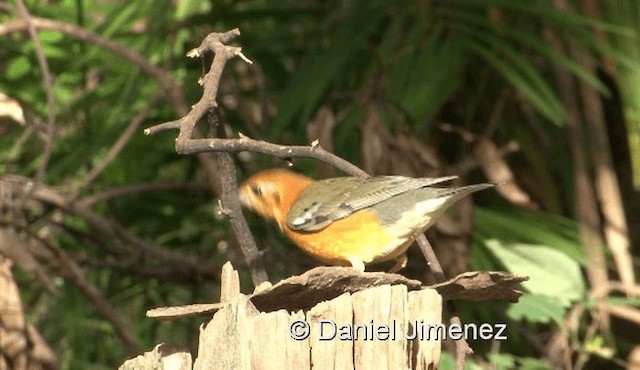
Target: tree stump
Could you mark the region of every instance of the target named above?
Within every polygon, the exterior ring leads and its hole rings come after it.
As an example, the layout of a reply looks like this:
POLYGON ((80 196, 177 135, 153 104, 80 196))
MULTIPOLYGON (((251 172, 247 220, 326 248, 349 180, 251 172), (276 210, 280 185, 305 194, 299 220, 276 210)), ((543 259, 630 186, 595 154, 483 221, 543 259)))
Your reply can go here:
MULTIPOLYGON (((251 295, 240 294, 238 272, 227 262, 222 269, 220 303, 157 308, 148 311, 147 316, 165 320, 192 316, 213 315, 212 319, 200 327, 198 355, 192 367, 190 354, 186 351, 181 357, 171 350, 172 357, 184 361, 171 366, 164 359, 165 354, 161 346, 134 360, 150 357, 154 363, 143 369, 177 370, 182 369, 296 370, 319 369, 433 369, 438 367, 442 341, 447 329, 442 322, 443 299, 485 300, 490 299, 516 301, 521 294, 518 284, 528 278, 503 272, 478 271, 463 273, 443 283, 424 288, 420 282, 395 274, 376 272, 362 273, 348 267, 318 267, 298 276, 288 278, 274 285, 267 283, 258 286, 251 295)), ((120 369, 131 364, 129 359, 120 369)), ((139 362, 135 368, 142 368, 139 362)))

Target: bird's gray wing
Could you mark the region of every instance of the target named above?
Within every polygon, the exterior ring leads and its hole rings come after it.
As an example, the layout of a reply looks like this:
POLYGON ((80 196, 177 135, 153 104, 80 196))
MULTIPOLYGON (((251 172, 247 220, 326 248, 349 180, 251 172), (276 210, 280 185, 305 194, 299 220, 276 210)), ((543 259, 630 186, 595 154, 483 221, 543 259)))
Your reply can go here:
POLYGON ((417 189, 458 178, 454 176, 431 178, 415 178, 400 176, 380 176, 378 177, 364 178, 348 177, 327 179, 318 181, 304 191, 292 207, 287 216, 287 225, 293 230, 307 232, 317 231, 329 226, 332 222, 346 217, 357 211, 374 205, 398 195, 417 189))

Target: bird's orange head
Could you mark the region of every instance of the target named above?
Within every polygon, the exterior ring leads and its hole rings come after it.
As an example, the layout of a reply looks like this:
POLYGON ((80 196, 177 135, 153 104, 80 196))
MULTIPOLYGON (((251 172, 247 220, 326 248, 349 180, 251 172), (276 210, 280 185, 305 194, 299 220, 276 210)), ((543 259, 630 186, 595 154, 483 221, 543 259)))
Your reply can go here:
POLYGON ((281 229, 286 228, 286 217, 293 204, 298 198, 300 194, 312 184, 314 180, 308 177, 282 169, 271 169, 256 173, 247 179, 239 188, 239 194, 241 202, 244 206, 251 208, 263 217, 275 220, 281 229))

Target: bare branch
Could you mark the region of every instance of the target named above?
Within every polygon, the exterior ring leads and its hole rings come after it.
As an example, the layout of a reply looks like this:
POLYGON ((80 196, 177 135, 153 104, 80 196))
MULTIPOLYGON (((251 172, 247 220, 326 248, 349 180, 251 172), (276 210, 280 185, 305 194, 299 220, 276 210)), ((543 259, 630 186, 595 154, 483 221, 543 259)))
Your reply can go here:
POLYGON ((138 259, 147 256, 155 258, 162 262, 175 267, 173 274, 178 278, 185 279, 190 278, 191 280, 203 278, 217 279, 219 267, 215 261, 203 261, 196 256, 185 255, 177 251, 169 250, 158 245, 149 240, 144 239, 130 232, 121 225, 100 215, 89 207, 90 202, 73 202, 53 188, 42 184, 34 184, 32 180, 15 176, 2 176, 0 183, 9 182, 22 192, 18 195, 30 200, 39 202, 58 209, 67 214, 78 216, 86 222, 93 233, 110 242, 111 247, 127 253, 138 259))
POLYGON ((259 140, 254 140, 242 134, 238 139, 222 139, 218 138, 210 139, 194 139, 183 143, 178 149, 180 154, 189 154, 207 152, 238 152, 247 151, 265 154, 287 160, 294 158, 307 158, 316 159, 329 164, 352 176, 357 176, 361 177, 368 176, 368 174, 356 166, 332 153, 328 152, 319 145, 313 146, 288 146, 275 144, 259 140))
MULTIPOLYGON (((199 57, 210 51, 215 54, 209 71, 203 78, 203 93, 200 100, 196 103, 188 113, 179 120, 160 124, 145 130, 146 135, 167 129, 177 127, 180 131, 176 141, 176 151, 181 154, 196 153, 195 151, 186 152, 181 149, 192 142, 204 139, 193 139, 195 129, 198 122, 208 113, 214 127, 213 132, 218 131, 218 135, 224 134, 217 110, 216 98, 218 91, 223 70, 228 61, 241 53, 241 48, 225 45, 240 34, 238 28, 225 33, 211 33, 203 41, 199 47, 190 51, 186 56, 193 57, 199 57)), ((269 280, 259 251, 252 237, 241 210, 237 196, 237 180, 233 159, 228 153, 220 152, 217 156, 222 188, 221 200, 228 212, 226 213, 252 276, 255 286, 269 280)))
POLYGON ((190 182, 155 182, 151 183, 146 183, 132 184, 120 187, 108 189, 104 191, 84 197, 77 202, 84 207, 90 207, 97 203, 120 197, 134 195, 146 192, 161 191, 176 190, 181 189, 195 191, 208 192, 212 190, 209 187, 203 183, 197 184, 190 182))
MULTIPOLYGON (((35 29, 42 30, 55 30, 83 41, 87 41, 104 48, 123 58, 128 60, 137 66, 144 72, 158 81, 179 115, 184 115, 188 110, 188 105, 185 99, 185 95, 182 89, 171 76, 163 70, 151 64, 141 55, 132 49, 128 48, 85 29, 71 24, 35 17, 31 17, 31 21, 35 29)), ((0 37, 9 33, 26 29, 28 24, 24 21, 11 21, 0 24, 0 37)))
POLYGON ((144 109, 135 116, 130 122, 127 127, 109 150, 101 161, 95 166, 92 169, 79 184, 73 197, 75 198, 80 190, 89 186, 119 154, 126 145, 142 123, 147 117, 152 107, 157 104, 160 96, 156 95, 151 100, 144 109))
POLYGON ((38 60, 39 66, 43 76, 43 83, 47 98, 48 113, 46 133, 44 147, 43 160, 38 168, 35 179, 37 181, 41 181, 45 173, 52 154, 55 137, 56 109, 56 101, 53 89, 53 78, 39 38, 33 20, 26 7, 23 0, 17 0, 18 11, 25 23, 30 36, 34 44, 35 52, 38 60))
POLYGON ((125 322, 122 321, 120 316, 104 295, 100 289, 86 278, 81 268, 63 251, 55 247, 45 240, 25 228, 24 231, 29 233, 30 238, 36 241, 48 249, 55 258, 55 263, 60 275, 71 281, 81 293, 87 297, 92 303, 98 313, 106 320, 111 323, 118 337, 130 354, 135 354, 139 353, 141 349, 133 333, 125 322))

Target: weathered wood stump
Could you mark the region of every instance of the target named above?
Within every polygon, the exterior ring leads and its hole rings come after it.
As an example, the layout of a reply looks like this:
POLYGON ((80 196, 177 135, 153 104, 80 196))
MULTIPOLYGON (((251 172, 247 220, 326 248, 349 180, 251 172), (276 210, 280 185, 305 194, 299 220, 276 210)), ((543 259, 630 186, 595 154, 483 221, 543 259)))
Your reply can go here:
POLYGON ((307 311, 299 310, 292 312, 282 309, 270 312, 260 312, 247 296, 237 293, 236 297, 229 296, 226 303, 200 333, 199 355, 194 364, 194 370, 213 369, 320 369, 427 369, 438 367, 440 353, 440 341, 432 331, 429 341, 416 334, 417 326, 442 323, 442 298, 434 289, 427 289, 408 292, 407 285, 382 285, 351 293, 346 292, 335 298, 319 303, 307 311))
MULTIPOLYGON (((501 272, 470 272, 462 274, 444 283, 424 288, 419 281, 411 280, 400 275, 381 273, 360 273, 351 268, 333 267, 320 267, 282 281, 277 284, 260 286, 251 295, 240 294, 238 273, 228 262, 222 270, 220 303, 158 308, 147 311, 147 316, 164 319, 213 314, 213 318, 200 328, 198 355, 192 367, 190 353, 179 356, 172 350, 173 366, 166 362, 162 347, 158 347, 144 355, 124 363, 121 369, 132 368, 132 361, 150 357, 154 363, 143 369, 229 369, 250 370, 289 369, 296 370, 319 369, 430 369, 438 368, 443 332, 446 328, 442 323, 443 299, 497 299, 516 301, 521 294, 517 285, 528 278, 501 272)), ((139 361, 134 368, 143 368, 139 361)))

